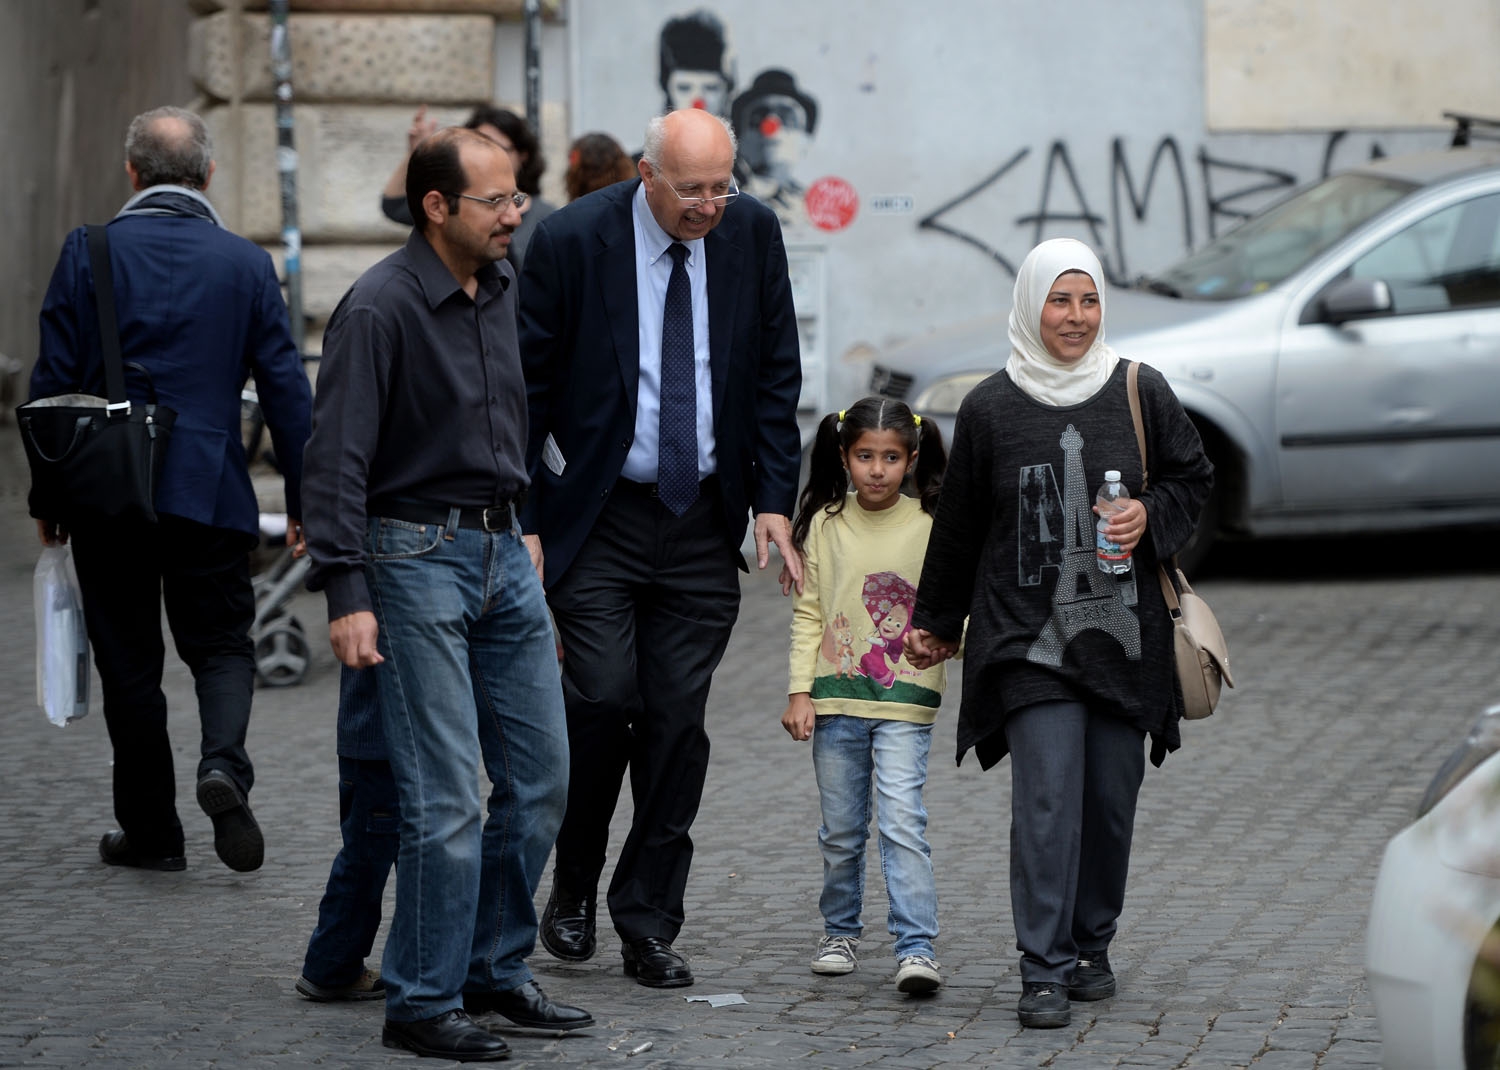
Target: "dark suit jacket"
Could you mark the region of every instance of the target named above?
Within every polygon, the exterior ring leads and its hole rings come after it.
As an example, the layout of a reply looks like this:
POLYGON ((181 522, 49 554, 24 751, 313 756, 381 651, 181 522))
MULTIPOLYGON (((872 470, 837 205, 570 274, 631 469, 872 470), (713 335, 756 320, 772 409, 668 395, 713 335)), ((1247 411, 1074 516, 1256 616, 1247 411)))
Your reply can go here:
MULTIPOLYGON (((290 334, 288 316, 271 256, 249 241, 200 218, 128 216, 110 222, 107 229, 123 360, 145 366, 161 403, 177 412, 155 498, 156 510, 210 526, 238 530, 258 537, 258 508, 247 467, 241 431, 241 390, 252 373, 284 480, 287 511, 299 519, 302 457, 310 426, 311 393, 308 379, 290 334)), ((79 227, 66 238, 40 314, 40 351, 29 386, 32 399, 82 390, 103 395, 103 361, 85 229, 79 227)), ((133 400, 144 401, 144 385, 127 370, 127 392, 133 400)))
MULTIPOLYGON (((546 561, 546 585, 552 587, 571 564, 621 473, 633 438, 640 366, 634 236, 630 208, 639 180, 607 187, 560 209, 543 221, 530 242, 520 285, 520 343, 529 401, 528 470, 533 484, 522 520, 524 531, 541 535, 546 561), (550 432, 567 464, 560 477, 541 462, 542 445, 550 432)), ((743 195, 727 207, 723 219, 705 238, 713 413, 717 466, 729 537, 736 552, 745 534, 748 510, 792 515, 799 471, 800 437, 795 417, 802 381, 797 331, 781 228, 772 210, 743 195)))

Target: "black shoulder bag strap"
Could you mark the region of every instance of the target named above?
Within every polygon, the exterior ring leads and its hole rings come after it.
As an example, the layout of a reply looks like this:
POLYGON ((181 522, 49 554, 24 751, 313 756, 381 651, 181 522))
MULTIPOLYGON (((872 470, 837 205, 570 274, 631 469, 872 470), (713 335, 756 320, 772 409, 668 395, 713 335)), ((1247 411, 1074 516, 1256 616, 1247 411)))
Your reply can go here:
POLYGON ((94 283, 108 402, 107 412, 111 418, 129 415, 131 406, 126 394, 124 372, 116 314, 115 297, 106 229, 104 225, 89 225, 86 229, 89 255, 94 283))

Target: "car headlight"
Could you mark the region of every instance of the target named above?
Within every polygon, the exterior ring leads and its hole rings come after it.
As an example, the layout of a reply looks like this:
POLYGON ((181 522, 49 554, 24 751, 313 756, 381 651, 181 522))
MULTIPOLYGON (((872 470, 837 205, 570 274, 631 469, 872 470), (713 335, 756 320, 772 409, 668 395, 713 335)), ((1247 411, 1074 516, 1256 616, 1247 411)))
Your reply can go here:
POLYGON ((1471 772, 1489 757, 1500 750, 1500 704, 1487 708, 1477 719, 1463 742, 1440 768, 1430 784, 1418 808, 1417 818, 1424 816, 1471 772))
POLYGON ((991 372, 971 372, 941 378, 922 391, 911 406, 915 411, 937 415, 953 415, 958 412, 961 402, 972 389, 990 376, 991 372))

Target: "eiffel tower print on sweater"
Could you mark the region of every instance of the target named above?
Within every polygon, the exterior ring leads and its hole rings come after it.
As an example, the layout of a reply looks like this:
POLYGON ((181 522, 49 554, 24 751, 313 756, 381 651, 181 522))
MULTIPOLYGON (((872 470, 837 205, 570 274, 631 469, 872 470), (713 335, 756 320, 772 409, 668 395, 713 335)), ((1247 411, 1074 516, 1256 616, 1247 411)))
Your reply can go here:
POLYGON ((1084 472, 1082 457, 1084 438, 1070 423, 1059 440, 1065 459, 1063 490, 1059 504, 1052 464, 1028 466, 1021 470, 1018 506, 1021 517, 1032 516, 1035 524, 1021 524, 1021 530, 1035 534, 1032 539, 1019 539, 1018 560, 1021 586, 1039 585, 1046 565, 1056 565, 1060 570, 1053 592, 1051 616, 1028 652, 1027 659, 1036 664, 1059 667, 1068 644, 1085 629, 1098 629, 1117 639, 1129 660, 1139 660, 1141 651, 1139 618, 1128 608, 1136 603, 1134 572, 1119 576, 1098 569, 1094 535, 1096 518, 1090 506, 1090 490, 1084 472), (1057 541, 1060 526, 1062 541, 1060 555, 1057 541))

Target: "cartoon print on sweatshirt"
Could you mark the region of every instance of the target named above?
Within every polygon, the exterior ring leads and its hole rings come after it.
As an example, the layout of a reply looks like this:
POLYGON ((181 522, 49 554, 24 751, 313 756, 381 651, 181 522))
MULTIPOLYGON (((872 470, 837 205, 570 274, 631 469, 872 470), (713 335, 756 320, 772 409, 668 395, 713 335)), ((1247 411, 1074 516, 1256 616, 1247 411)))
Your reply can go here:
POLYGON ((875 627, 875 633, 866 637, 871 650, 861 657, 859 665, 862 674, 889 689, 896 680, 896 671, 902 655, 902 641, 909 628, 916 597, 916 587, 895 572, 888 571, 866 575, 862 596, 864 605, 875 627))
POLYGON ((1065 649, 1076 636, 1088 629, 1098 629, 1116 639, 1132 661, 1141 657, 1140 622, 1128 607, 1136 603, 1134 572, 1119 576, 1098 569, 1094 532, 1097 518, 1091 508, 1091 489, 1086 480, 1082 458, 1083 436, 1069 423, 1058 441, 1065 454, 1062 502, 1056 502, 1055 479, 1050 464, 1026 466, 1020 470, 1018 503, 1020 527, 1018 569, 1022 587, 1040 585, 1045 568, 1058 569, 1052 595, 1053 613, 1030 649, 1026 660, 1051 667, 1061 666, 1065 649), (1064 540, 1060 551, 1056 544, 1059 526, 1064 540), (1052 493, 1038 492, 1050 485, 1052 493))
POLYGON ((838 612, 826 628, 821 650, 824 658, 830 663, 837 666, 837 676, 843 678, 852 678, 856 675, 853 639, 853 630, 846 615, 838 612))
POLYGON ((871 625, 856 628, 845 611, 836 612, 826 625, 819 649, 819 664, 810 695, 815 699, 839 698, 882 703, 894 702, 937 708, 941 701, 941 692, 918 681, 936 670, 917 670, 902 660, 903 639, 910 626, 917 595, 916 585, 892 570, 866 574, 859 594, 871 625), (866 653, 856 656, 856 647, 866 645, 866 653))

